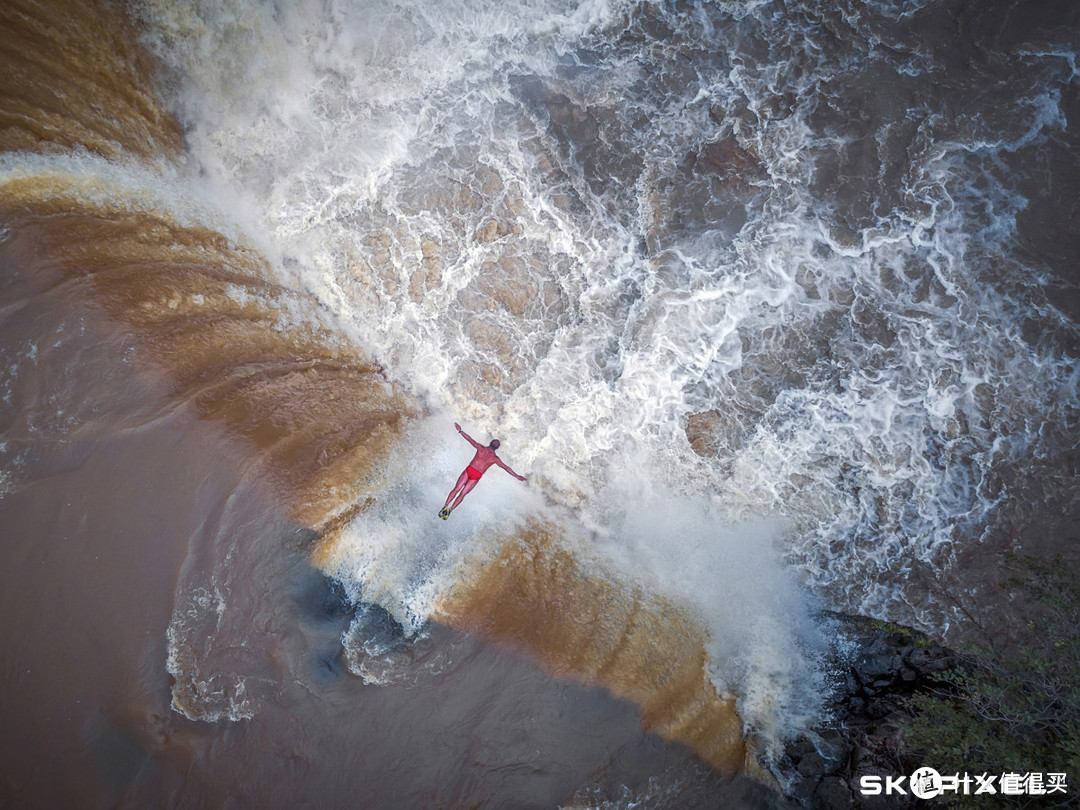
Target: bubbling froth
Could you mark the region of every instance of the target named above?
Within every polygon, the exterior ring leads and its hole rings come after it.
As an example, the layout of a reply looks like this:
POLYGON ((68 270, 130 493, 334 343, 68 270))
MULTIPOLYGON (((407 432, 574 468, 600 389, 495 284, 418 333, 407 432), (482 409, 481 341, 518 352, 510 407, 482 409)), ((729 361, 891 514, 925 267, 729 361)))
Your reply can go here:
MULTIPOLYGON (((1075 445, 1077 364, 1065 348, 1077 331, 1046 297, 1042 275, 1015 256, 1016 219, 1025 206, 1015 168, 1065 122, 1060 100, 1069 60, 1032 57, 986 94, 965 96, 956 110, 939 82, 980 81, 979 66, 938 48, 918 48, 921 8, 872 3, 847 16, 827 3, 783 10, 766 3, 688 3, 675 6, 529 4, 519 18, 486 15, 469 5, 385 4, 274 18, 253 2, 224 13, 209 4, 141 3, 148 43, 183 78, 181 106, 196 159, 269 233, 284 277, 311 292, 399 383, 437 413, 452 413, 498 433, 515 467, 530 472, 534 488, 573 516, 571 534, 593 531, 602 563, 624 575, 647 567, 680 538, 690 543, 648 585, 696 613, 713 639, 715 682, 741 692, 744 711, 763 727, 784 728, 778 716, 815 703, 794 685, 813 681, 816 636, 783 566, 831 605, 943 629, 950 619, 913 575, 942 570, 1023 508, 1015 494, 1061 461, 1061 448, 1075 445), (772 586, 747 597, 762 618, 743 623, 687 570, 714 570, 726 554, 752 546, 772 586), (692 525, 664 519, 642 532, 622 515, 640 503, 663 516, 678 507, 692 525), (254 56, 234 75, 226 51, 254 56), (777 650, 792 650, 792 670, 776 666, 777 650), (769 677, 787 697, 763 697, 769 677)), ((414 470, 370 512, 337 533, 327 567, 414 630, 461 573, 461 552, 432 557, 419 523, 399 519, 404 504, 440 501, 434 484, 414 470)))

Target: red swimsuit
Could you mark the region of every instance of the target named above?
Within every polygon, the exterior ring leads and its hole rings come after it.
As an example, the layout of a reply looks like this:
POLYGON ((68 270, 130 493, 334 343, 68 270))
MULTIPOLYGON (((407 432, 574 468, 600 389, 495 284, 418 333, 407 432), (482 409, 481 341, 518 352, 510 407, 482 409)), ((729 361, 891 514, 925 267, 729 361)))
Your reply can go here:
POLYGON ((478 480, 482 477, 483 473, 470 465, 466 467, 465 472, 469 480, 478 480))

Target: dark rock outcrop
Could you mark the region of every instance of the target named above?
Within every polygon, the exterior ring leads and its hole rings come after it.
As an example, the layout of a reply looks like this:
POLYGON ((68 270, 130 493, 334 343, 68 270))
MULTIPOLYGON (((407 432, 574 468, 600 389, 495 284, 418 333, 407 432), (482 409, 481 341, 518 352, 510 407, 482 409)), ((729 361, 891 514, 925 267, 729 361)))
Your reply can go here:
POLYGON ((923 763, 904 747, 903 728, 909 716, 904 704, 913 693, 939 686, 942 673, 960 663, 957 655, 921 633, 906 627, 858 617, 835 615, 847 643, 838 647, 833 663, 835 678, 830 721, 786 746, 786 761, 778 764, 787 798, 802 806, 823 810, 855 808, 869 810, 916 807, 918 800, 910 795, 863 795, 860 789, 861 776, 895 777, 908 776, 923 763))

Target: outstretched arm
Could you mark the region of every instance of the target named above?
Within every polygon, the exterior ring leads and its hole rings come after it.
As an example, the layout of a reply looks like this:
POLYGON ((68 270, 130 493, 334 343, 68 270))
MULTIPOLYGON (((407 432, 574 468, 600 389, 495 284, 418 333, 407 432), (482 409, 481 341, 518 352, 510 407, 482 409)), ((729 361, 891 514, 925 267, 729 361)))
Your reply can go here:
POLYGON ((475 441, 473 438, 463 431, 458 423, 453 424, 457 430, 473 447, 477 449, 481 449, 482 445, 475 441))
POLYGON ((527 481, 526 477, 518 474, 514 471, 500 459, 496 458, 495 463, 516 478, 521 481, 527 481))

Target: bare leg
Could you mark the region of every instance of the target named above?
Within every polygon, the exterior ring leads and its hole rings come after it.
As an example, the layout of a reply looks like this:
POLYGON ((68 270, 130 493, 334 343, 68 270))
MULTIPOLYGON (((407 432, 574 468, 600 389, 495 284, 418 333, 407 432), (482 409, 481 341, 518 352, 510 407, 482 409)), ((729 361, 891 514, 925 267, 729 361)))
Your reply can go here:
POLYGON ((458 507, 464 498, 475 486, 478 482, 479 479, 469 479, 467 478, 461 491, 456 500, 451 508, 451 512, 458 507))
POLYGON ((455 497, 464 487, 469 480, 466 472, 464 470, 459 477, 455 485, 449 494, 443 507, 449 506, 451 502, 455 497))

